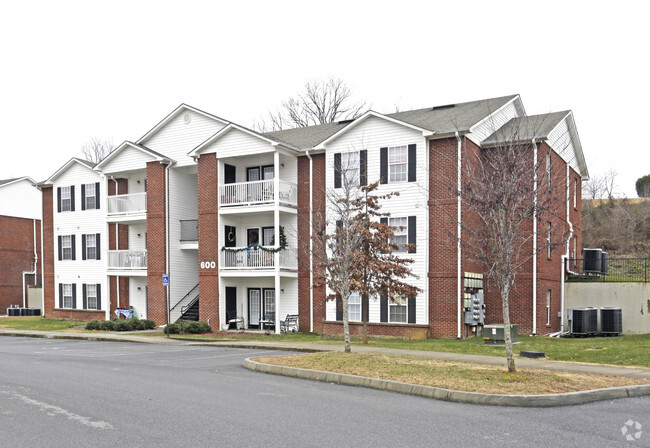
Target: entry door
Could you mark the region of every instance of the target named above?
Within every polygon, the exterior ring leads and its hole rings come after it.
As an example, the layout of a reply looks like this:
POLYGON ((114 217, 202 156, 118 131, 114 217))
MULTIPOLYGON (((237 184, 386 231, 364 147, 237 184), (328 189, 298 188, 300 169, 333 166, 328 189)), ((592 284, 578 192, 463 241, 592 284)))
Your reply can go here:
POLYGON ((247 168, 247 180, 248 182, 257 181, 261 180, 260 169, 259 167, 251 167, 247 168))
POLYGON ((249 302, 248 306, 249 316, 249 327, 259 327, 260 322, 261 318, 261 290, 258 288, 252 288, 248 290, 249 302))
POLYGON ((226 299, 226 322, 232 319, 237 319, 237 287, 225 287, 226 299))
POLYGON ((275 312, 276 308, 275 299, 275 289, 263 289, 264 297, 264 319, 267 320, 275 321, 275 312))
POLYGON ((228 164, 224 164, 224 184, 228 184, 235 183, 236 181, 236 167, 228 164))
POLYGON ((275 166, 272 165, 268 166, 263 166, 262 169, 262 179, 266 180, 270 180, 274 179, 274 167, 275 166))

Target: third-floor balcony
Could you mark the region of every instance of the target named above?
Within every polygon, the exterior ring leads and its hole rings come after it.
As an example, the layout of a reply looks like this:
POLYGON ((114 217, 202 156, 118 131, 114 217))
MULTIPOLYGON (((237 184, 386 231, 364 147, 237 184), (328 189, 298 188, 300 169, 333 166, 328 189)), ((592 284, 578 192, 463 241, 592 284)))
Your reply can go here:
MULTIPOLYGON (((272 205, 275 203, 275 179, 234 183, 222 185, 219 189, 219 203, 222 208, 229 207, 272 205)), ((297 207, 297 184, 279 180, 278 202, 282 206, 293 208, 297 207)))
POLYGON ((135 222, 143 220, 146 220, 147 206, 147 193, 135 193, 133 194, 128 194, 109 196, 107 199, 107 220, 110 222, 135 222))

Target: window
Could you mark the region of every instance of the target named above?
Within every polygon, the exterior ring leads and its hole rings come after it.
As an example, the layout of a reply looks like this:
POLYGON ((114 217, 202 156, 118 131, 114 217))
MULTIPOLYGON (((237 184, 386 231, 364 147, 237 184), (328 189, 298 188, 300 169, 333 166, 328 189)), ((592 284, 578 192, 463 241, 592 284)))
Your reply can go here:
POLYGON ((67 187, 61 187, 61 206, 60 208, 62 212, 71 211, 72 209, 72 198, 71 187, 69 186, 67 187))
POLYGON ((73 258, 72 243, 72 236, 70 235, 61 236, 62 259, 65 260, 72 260, 73 258))
POLYGON ((551 289, 547 290, 546 301, 546 308, 547 320, 546 325, 550 325, 551 307, 550 309, 551 303, 551 289))
POLYGON ((73 308, 73 291, 72 284, 63 284, 62 287, 62 308, 73 308))
POLYGON ((395 295, 392 300, 389 304, 389 322, 407 323, 407 301, 405 297, 395 295))
POLYGON ((359 184, 360 173, 359 168, 359 152, 348 152, 341 154, 341 173, 343 174, 343 178, 345 182, 349 182, 352 184, 359 184))
POLYGON ((389 220, 389 224, 393 229, 393 238, 391 239, 391 243, 395 243, 400 245, 399 248, 394 250, 394 252, 406 252, 406 246, 408 242, 408 218, 404 217, 394 218, 390 217, 389 220))
POLYGON ((578 186, 578 182, 577 178, 574 178, 573 200, 573 204, 574 208, 577 208, 577 200, 578 186))
POLYGON ((96 202, 96 183, 91 183, 89 184, 85 184, 84 188, 85 194, 85 209, 89 210, 90 209, 94 209, 98 208, 96 202))
POLYGON ((86 294, 86 309, 98 309, 97 290, 97 284, 85 284, 86 294))
POLYGON ((547 187, 550 188, 551 186, 551 155, 549 151, 546 156, 546 167, 547 183, 547 187))
POLYGON ((408 149, 406 145, 401 146, 388 147, 388 150, 389 182, 401 182, 407 180, 408 162, 408 149))
POLYGON ((551 256, 551 221, 547 222, 547 233, 546 237, 547 251, 547 257, 550 258, 551 256))
POLYGON ((349 297, 348 302, 348 317, 349 321, 361 321, 361 295, 357 292, 352 292, 349 297))
POLYGON ((97 234, 88 234, 84 236, 85 240, 86 254, 86 260, 97 260, 96 244, 97 234))

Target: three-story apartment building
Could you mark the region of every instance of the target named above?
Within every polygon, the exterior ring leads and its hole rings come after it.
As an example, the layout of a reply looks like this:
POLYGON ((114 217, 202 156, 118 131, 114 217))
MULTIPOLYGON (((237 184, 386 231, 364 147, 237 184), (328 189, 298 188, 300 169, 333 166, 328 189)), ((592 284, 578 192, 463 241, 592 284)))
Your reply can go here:
POLYGON ((327 289, 315 280, 313 253, 314 222, 318 216, 334 222, 327 209, 326 192, 339 189, 342 175, 351 176, 362 185, 379 180, 378 193, 400 192, 381 206, 391 213, 386 222, 396 227, 395 240, 411 248, 404 256, 414 259, 410 281, 421 293, 398 301, 382 297, 372 298, 366 311, 358 294, 351 297, 349 312, 353 323, 367 315, 371 334, 411 337, 430 336, 462 337, 463 324, 461 317, 468 286, 485 292, 488 322, 499 321, 500 305, 497 292, 482 280, 482 272, 450 237, 461 228, 449 216, 463 217, 462 205, 441 186, 442 179, 454 178, 461 171, 469 151, 481 151, 497 143, 497 131, 522 124, 535 124, 521 140, 533 145, 536 164, 548 156, 554 181, 566 186, 566 200, 557 202, 558 225, 572 229, 566 250, 541 254, 531 245, 532 262, 520 280, 513 301, 513 320, 523 332, 547 332, 559 328, 560 292, 560 254, 576 252, 580 247, 580 184, 588 175, 571 112, 532 117, 526 115, 519 95, 504 97, 389 114, 370 111, 354 120, 296 129, 260 133, 183 104, 138 140, 124 142, 95 167, 73 160, 44 183, 44 229, 52 228, 52 236, 44 238, 47 251, 64 256, 83 239, 85 251, 93 247, 87 235, 96 233, 93 279, 74 279, 66 269, 78 260, 58 259, 45 269, 46 278, 57 278, 45 287, 46 311, 59 315, 64 310, 76 309, 78 317, 90 318, 96 314, 82 314, 90 302, 108 318, 118 306, 132 307, 137 314, 162 324, 193 312, 216 328, 278 329, 287 314, 299 314, 301 332, 341 333, 340 307, 328 299, 327 289), (92 224, 74 219, 72 211, 59 212, 59 201, 78 200, 82 185, 86 195, 94 178, 98 208, 92 224), (70 284, 86 285, 84 295, 87 300, 90 281, 101 291, 101 300, 70 301, 70 284), (162 275, 169 275, 169 287, 162 285, 162 275), (75 194, 70 195, 65 187, 75 185, 75 194))

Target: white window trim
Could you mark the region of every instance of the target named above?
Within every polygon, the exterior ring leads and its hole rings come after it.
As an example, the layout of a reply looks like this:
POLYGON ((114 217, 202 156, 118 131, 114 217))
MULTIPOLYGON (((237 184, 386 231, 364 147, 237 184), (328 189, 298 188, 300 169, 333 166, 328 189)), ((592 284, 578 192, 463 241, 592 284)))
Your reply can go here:
POLYGON ((90 210, 97 209, 96 192, 96 187, 95 183, 91 183, 89 184, 85 184, 85 208, 86 210, 90 210), (88 202, 89 198, 93 198, 93 207, 89 207, 88 202), (89 194, 90 191, 93 194, 89 194))
POLYGON ((341 152, 341 165, 340 170, 343 184, 347 182, 358 185, 360 182, 360 151, 349 151, 347 152, 341 152), (348 173, 352 173, 350 178, 348 173))
POLYGON ((73 288, 72 284, 63 284, 62 287, 62 293, 63 295, 62 300, 62 304, 64 309, 72 309, 73 301, 73 293, 72 288, 73 288), (70 298, 69 299, 69 306, 66 305, 66 297, 70 298), (66 290, 69 289, 69 295, 66 294, 66 290))
POLYGON ((61 238, 61 259, 64 260, 72 260, 72 236, 70 235, 62 235, 61 238), (67 258, 66 255, 66 250, 69 250, 69 255, 67 258))
POLYGON ((546 305, 546 310, 547 320, 546 325, 550 325, 551 307, 551 290, 549 289, 547 290, 546 305))
POLYGON ((61 212, 70 212, 72 209, 72 203, 71 186, 67 186, 65 187, 61 187, 61 212), (67 203, 67 207, 66 209, 66 205, 67 203))
POLYGON ((84 234, 86 249, 86 260, 96 260, 97 258, 96 238, 96 234, 86 234, 85 236, 84 234), (92 247, 95 251, 93 258, 89 256, 89 249, 91 249, 92 247), (92 244, 89 243, 92 242, 92 244))
POLYGON ((551 245, 551 239, 552 225, 550 221, 548 221, 547 224, 547 233, 546 237, 547 249, 547 258, 551 258, 552 253, 551 255, 552 250, 551 245))
POLYGON ((388 147, 387 155, 388 173, 388 183, 399 183, 408 181, 408 145, 400 145, 396 146, 388 147), (404 149, 405 157, 405 161, 397 163, 391 163, 391 150, 403 149, 404 149), (394 180, 392 177, 391 166, 400 166, 402 165, 405 167, 403 180, 394 180))
POLYGON ((395 217, 389 217, 388 224, 393 228, 393 232, 394 238, 391 239, 391 243, 395 237, 401 237, 405 236, 406 240, 404 244, 400 244, 400 248, 392 252, 399 253, 407 253, 406 246, 408 243, 408 217, 397 216, 395 217), (397 224, 392 223, 397 220, 405 220, 405 225, 397 224))
POLYGON ((86 284, 86 309, 92 310, 96 310, 98 309, 97 304, 98 303, 97 298, 97 288, 96 284, 86 284), (90 299, 92 298, 95 300, 94 307, 90 307, 90 299), (93 290, 94 288, 94 294, 90 294, 91 287, 93 290))
POLYGON ((362 319, 362 304, 361 295, 355 291, 350 293, 348 300, 348 315, 349 321, 354 322, 360 322, 362 319), (358 307, 358 313, 354 312, 354 313, 359 315, 358 319, 353 317, 353 308, 355 308, 358 307), (352 300, 354 297, 354 303, 352 300))
POLYGON ((392 300, 389 299, 388 322, 391 323, 408 323, 408 298, 404 297, 394 298, 392 300), (393 315, 392 310, 396 309, 397 307, 404 308, 404 320, 393 320, 392 317, 393 315), (398 300, 403 303, 396 303, 398 300))

